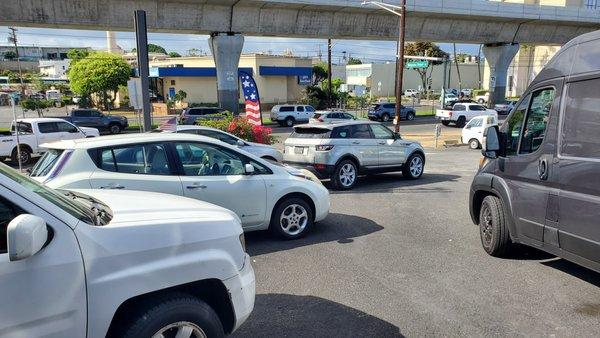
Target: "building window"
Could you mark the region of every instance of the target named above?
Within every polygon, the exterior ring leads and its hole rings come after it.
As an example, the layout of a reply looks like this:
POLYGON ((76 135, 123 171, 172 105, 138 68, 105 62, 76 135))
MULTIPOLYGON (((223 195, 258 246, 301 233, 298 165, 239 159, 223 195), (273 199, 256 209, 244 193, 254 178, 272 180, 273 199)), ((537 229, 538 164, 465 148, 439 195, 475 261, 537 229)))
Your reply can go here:
POLYGON ((174 86, 176 83, 176 81, 174 80, 170 80, 170 85, 174 86))
POLYGON ((589 9, 599 9, 600 7, 600 1, 598 0, 585 0, 585 6, 589 9))
POLYGON ((367 77, 371 76, 372 72, 371 68, 369 67, 359 67, 355 68, 348 68, 347 71, 347 76, 350 77, 367 77))

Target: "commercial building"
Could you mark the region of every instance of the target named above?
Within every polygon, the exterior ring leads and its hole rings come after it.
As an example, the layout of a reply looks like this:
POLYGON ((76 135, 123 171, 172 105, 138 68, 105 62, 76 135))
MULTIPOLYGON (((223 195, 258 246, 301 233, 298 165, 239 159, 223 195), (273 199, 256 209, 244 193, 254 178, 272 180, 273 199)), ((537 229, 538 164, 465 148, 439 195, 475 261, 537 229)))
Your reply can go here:
POLYGON ((39 71, 41 75, 47 77, 57 79, 67 79, 67 72, 69 68, 70 63, 70 59, 64 59, 62 60, 39 60, 39 71))
MULTIPOLYGON (((252 74, 257 84, 262 105, 267 106, 282 103, 299 101, 302 97, 304 89, 312 82, 312 67, 310 58, 256 54, 245 54, 240 57, 239 71, 252 74)), ((187 93, 186 101, 190 103, 217 103, 216 69, 212 56, 201 56, 199 57, 184 57, 150 61, 151 88, 159 98, 166 99, 175 95, 180 89, 187 93)), ((244 102, 241 94, 239 102, 244 102)), ((236 78, 239 74, 230 74, 236 78)))

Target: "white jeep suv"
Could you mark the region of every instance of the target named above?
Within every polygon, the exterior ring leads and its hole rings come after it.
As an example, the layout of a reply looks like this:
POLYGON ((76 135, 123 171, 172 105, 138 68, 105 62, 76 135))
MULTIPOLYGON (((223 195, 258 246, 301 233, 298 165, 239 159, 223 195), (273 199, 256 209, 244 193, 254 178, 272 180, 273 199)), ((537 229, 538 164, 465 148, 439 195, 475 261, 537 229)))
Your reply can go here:
POLYGON ((292 105, 287 104, 283 105, 277 105, 272 108, 270 117, 271 121, 279 123, 279 125, 284 126, 291 127, 298 123, 307 123, 312 118, 315 113, 315 109, 309 105, 292 105))

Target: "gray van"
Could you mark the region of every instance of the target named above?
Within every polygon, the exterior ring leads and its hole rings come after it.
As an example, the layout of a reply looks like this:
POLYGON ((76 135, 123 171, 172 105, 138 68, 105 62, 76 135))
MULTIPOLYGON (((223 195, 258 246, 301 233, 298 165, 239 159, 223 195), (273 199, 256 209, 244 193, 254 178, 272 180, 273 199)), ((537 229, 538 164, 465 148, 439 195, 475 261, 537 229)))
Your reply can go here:
POLYGON ((482 244, 486 252, 494 256, 503 256, 510 251, 512 243, 520 243, 534 247, 600 272, 600 30, 577 37, 567 43, 549 62, 530 85, 502 126, 491 127, 486 130, 483 150, 484 158, 471 186, 470 197, 470 211, 473 222, 479 225, 482 244))

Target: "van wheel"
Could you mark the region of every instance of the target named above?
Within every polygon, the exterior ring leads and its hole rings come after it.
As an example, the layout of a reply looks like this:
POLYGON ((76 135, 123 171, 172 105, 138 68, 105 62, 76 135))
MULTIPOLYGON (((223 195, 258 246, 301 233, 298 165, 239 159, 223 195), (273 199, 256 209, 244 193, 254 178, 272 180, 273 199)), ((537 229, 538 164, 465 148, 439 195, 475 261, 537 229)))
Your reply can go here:
POLYGON ((383 113, 381 120, 382 118, 382 122, 388 122, 390 119, 390 115, 386 113, 384 115, 383 113))
MULTIPOLYGON (((24 164, 28 164, 31 160, 31 152, 26 148, 21 146, 20 149, 21 164, 26 165, 24 164)), ((16 147, 12 150, 11 157, 11 161, 13 165, 18 165, 19 162, 18 157, 18 152, 16 147)))
POLYGON ((441 121, 442 125, 447 126, 449 126, 450 122, 448 121, 441 121))
POLYGON ((466 122, 466 118, 464 116, 460 116, 456 122, 456 127, 459 128, 463 128, 465 126, 466 122))
POLYGON ((109 126, 109 130, 110 134, 120 134, 122 129, 120 125, 115 123, 116 124, 112 124, 109 126))
POLYGON ((512 244, 510 240, 509 231, 506 222, 506 217, 504 211, 504 207, 502 202, 498 197, 490 195, 484 198, 481 208, 479 218, 480 235, 483 248, 489 255, 497 257, 503 257, 508 253, 512 244))
POLYGON ((287 117, 285 120, 285 126, 289 127, 293 127, 295 121, 293 117, 287 117))
POLYGON ((314 221, 313 212, 307 202, 299 198, 289 198, 278 204, 271 219, 269 230, 274 234, 284 239, 297 239, 305 235, 312 226, 314 221))
POLYGON ((408 159, 403 168, 402 173, 405 178, 414 180, 420 178, 424 171, 424 167, 425 161, 423 155, 417 153, 413 153, 408 159))
POLYGON ((145 337, 173 337, 177 336, 192 337, 224 337, 223 327, 219 318, 212 308, 202 301, 191 296, 181 293, 171 294, 152 302, 146 303, 143 309, 131 317, 130 325, 124 328, 122 337, 132 338, 145 337))
POLYGON ((469 141, 469 145, 470 149, 479 149, 481 146, 478 140, 476 139, 472 139, 469 141))
POLYGON ((353 188, 358 178, 358 170, 357 166, 353 161, 349 160, 342 160, 336 167, 332 179, 333 184, 336 189, 341 190, 349 190, 353 188))
POLYGON ((415 116, 415 114, 411 112, 409 112, 408 114, 407 112, 406 118, 409 122, 410 121, 414 120, 415 116))

